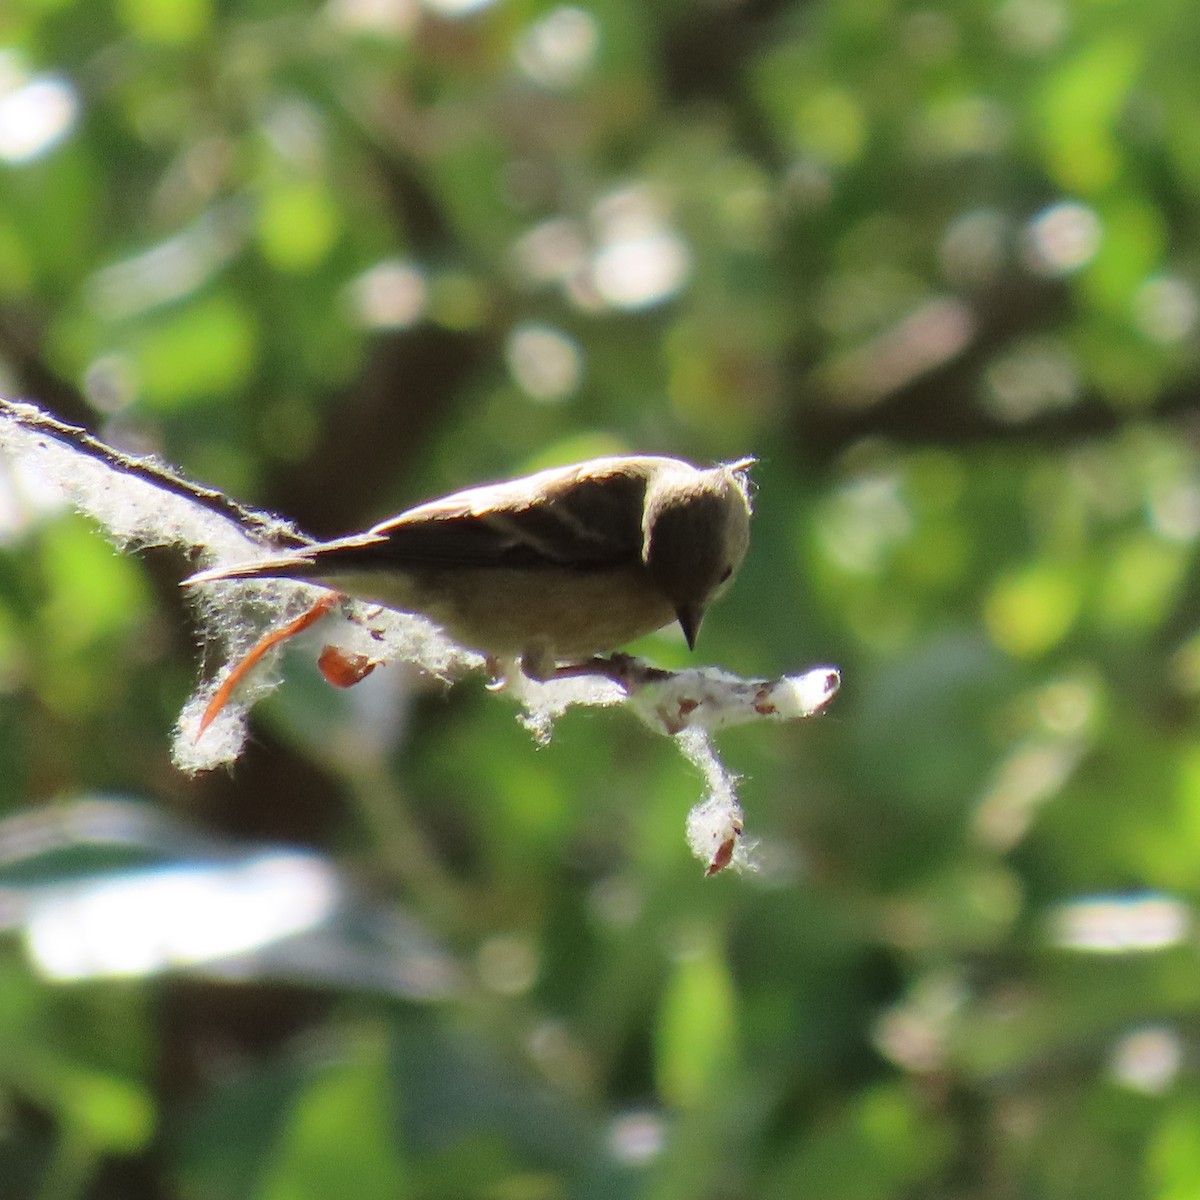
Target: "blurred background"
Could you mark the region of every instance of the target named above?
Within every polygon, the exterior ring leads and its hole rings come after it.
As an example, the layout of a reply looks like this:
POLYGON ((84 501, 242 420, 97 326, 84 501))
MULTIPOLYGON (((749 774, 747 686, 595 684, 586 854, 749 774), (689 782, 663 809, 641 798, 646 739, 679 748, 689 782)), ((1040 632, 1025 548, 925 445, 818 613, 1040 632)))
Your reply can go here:
MULTIPOLYGON (((1200 12, 1187 0, 658 0, 326 0, 7 0, 0 12, 0 389, 327 536, 455 488, 608 451, 653 451, 708 461, 757 454, 754 543, 738 584, 706 620, 696 658, 748 676, 837 664, 844 688, 823 718, 720 735, 760 848, 761 871, 705 880, 682 835, 702 782, 670 745, 620 710, 568 712, 541 750, 477 679, 450 689, 394 666, 342 694, 323 684, 313 642, 288 652, 285 684, 255 712, 252 741, 235 769, 190 780, 170 766, 171 727, 206 663, 176 584, 190 567, 180 553, 120 554, 11 462, 0 470, 0 1186, 4 1198, 551 1200, 569 1198, 1179 1198, 1200 1195, 1200 975, 1194 919, 1200 888, 1198 333, 1200 266, 1200 12)), ((636 647, 666 667, 692 661, 675 634, 636 647)))

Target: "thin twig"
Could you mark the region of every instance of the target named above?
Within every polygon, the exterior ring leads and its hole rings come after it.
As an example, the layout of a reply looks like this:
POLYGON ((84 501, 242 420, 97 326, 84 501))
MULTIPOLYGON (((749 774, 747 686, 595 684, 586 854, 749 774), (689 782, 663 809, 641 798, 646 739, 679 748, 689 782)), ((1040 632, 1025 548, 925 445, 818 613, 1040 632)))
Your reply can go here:
POLYGON ((0 417, 6 417, 31 433, 47 436, 68 445, 87 457, 102 462, 117 472, 141 479, 168 492, 186 499, 236 525, 253 541, 270 546, 298 546, 311 544, 314 540, 280 519, 241 505, 223 492, 194 483, 152 458, 127 455, 103 443, 82 428, 64 423, 32 405, 0 398, 0 417))

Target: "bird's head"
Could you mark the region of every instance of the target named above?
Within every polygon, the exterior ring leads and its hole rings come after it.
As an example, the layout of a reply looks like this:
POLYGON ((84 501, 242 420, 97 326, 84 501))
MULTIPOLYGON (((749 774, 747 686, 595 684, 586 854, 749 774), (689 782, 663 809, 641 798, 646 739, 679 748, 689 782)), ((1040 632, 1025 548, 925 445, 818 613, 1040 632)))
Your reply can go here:
POLYGON ((753 460, 744 460, 710 469, 663 472, 649 483, 644 512, 643 560, 655 584, 671 602, 690 649, 692 649, 707 606, 723 591, 741 564, 748 548, 750 507, 746 470, 753 460))

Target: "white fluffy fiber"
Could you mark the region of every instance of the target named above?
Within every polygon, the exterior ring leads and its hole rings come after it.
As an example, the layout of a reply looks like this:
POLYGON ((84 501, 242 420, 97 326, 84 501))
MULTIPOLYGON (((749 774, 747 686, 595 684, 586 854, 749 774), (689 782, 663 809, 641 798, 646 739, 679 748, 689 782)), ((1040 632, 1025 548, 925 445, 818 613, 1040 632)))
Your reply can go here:
MULTIPOLYGON (((711 667, 664 673, 631 661, 625 685, 600 676, 569 677, 538 684, 510 671, 507 689, 523 707, 521 720, 541 744, 549 739, 555 720, 570 707, 629 704, 650 727, 669 735, 705 778, 706 794, 687 816, 687 838, 694 854, 714 873, 728 865, 743 869, 752 865, 752 843, 742 835, 742 811, 735 792, 736 778, 723 768, 708 735, 725 726, 756 720, 794 720, 821 711, 841 682, 835 669, 824 667, 774 680, 745 680, 711 667)), ((0 441, 24 495, 35 496, 38 509, 54 493, 98 522, 120 549, 179 545, 200 565, 226 564, 262 556, 298 537, 289 525, 263 514, 246 513, 246 524, 140 476, 123 471, 79 446, 30 425, 44 417, 35 407, 0 400, 0 441)), ((201 683, 182 709, 173 746, 173 761, 185 772, 199 772, 235 761, 245 744, 248 709, 280 682, 277 651, 270 652, 203 734, 198 733, 201 716, 221 681, 268 629, 284 625, 310 608, 321 590, 287 580, 219 582, 194 589, 195 610, 206 655, 223 663, 214 675, 201 683)), ((349 601, 322 623, 322 637, 349 655, 361 655, 378 664, 403 660, 445 679, 486 666, 482 657, 457 645, 427 619, 349 601)))

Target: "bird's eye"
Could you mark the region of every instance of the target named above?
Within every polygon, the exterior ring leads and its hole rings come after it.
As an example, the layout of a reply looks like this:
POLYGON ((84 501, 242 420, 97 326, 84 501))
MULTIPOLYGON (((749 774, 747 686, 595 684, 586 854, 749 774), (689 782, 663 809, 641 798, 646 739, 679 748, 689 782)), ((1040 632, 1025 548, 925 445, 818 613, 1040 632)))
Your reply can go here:
POLYGON ((733 569, 732 565, 727 565, 719 578, 719 583, 725 583, 730 579, 733 573, 733 569))

